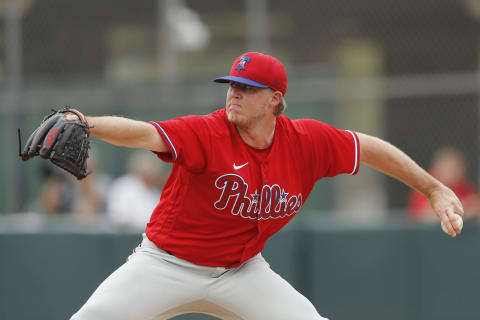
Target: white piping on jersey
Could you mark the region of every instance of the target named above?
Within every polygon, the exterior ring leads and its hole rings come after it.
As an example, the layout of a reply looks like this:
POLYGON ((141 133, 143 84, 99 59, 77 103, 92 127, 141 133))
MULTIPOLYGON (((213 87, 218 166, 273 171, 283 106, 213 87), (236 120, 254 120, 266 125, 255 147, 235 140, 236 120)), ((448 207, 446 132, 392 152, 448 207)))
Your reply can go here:
POLYGON ((150 123, 151 123, 160 129, 163 135, 167 141, 174 153, 173 161, 175 161, 177 158, 177 153, 175 148, 173 144, 168 136, 161 126, 157 123, 153 121, 150 121, 150 123))
POLYGON ((355 144, 355 162, 353 170, 350 174, 354 174, 356 172, 358 165, 359 156, 358 151, 358 143, 356 135, 350 130, 345 130, 351 134, 354 140, 355 144))

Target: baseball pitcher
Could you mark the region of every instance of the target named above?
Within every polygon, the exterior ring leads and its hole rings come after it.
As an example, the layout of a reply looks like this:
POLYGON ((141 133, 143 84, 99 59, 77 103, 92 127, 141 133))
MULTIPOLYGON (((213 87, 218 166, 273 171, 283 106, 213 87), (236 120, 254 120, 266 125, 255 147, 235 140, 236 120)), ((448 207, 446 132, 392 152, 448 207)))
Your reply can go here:
MULTIPOLYGON (((136 320, 167 319, 183 313, 205 313, 224 319, 265 320, 269 319, 302 320, 324 319, 307 299, 271 269, 261 254, 267 240, 289 222, 300 211, 318 179, 344 174, 356 175, 362 162, 403 182, 425 195, 445 227, 445 231, 453 237, 462 232, 454 214, 463 215, 462 205, 453 192, 431 176, 400 150, 381 139, 348 130, 341 130, 314 119, 293 120, 281 114, 286 107, 287 75, 283 64, 271 55, 248 51, 234 61, 229 75, 214 80, 228 85, 226 107, 204 116, 188 116, 161 122, 142 122, 115 116, 85 117, 77 110, 62 113, 61 120, 74 123, 81 120, 90 135, 115 145, 150 150, 161 160, 174 163, 160 200, 153 212, 140 245, 124 264, 102 283, 78 312, 72 316, 71 320, 136 320)), ((42 156, 48 158, 47 142, 52 149, 58 139, 47 132, 42 135, 51 139, 45 143, 39 138, 31 140, 22 153, 27 160, 42 150, 42 156)))

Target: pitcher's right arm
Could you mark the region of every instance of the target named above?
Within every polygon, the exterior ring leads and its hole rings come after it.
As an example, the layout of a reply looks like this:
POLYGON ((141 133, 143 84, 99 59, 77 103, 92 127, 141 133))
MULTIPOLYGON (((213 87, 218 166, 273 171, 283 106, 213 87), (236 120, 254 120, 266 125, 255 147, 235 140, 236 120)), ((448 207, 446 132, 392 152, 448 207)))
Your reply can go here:
POLYGON ((147 122, 141 121, 115 116, 102 116, 98 117, 87 117, 88 124, 92 127, 90 130, 90 134, 95 137, 111 144, 118 146, 122 146, 132 148, 139 148, 159 152, 168 152, 169 150, 167 146, 153 125, 147 122))

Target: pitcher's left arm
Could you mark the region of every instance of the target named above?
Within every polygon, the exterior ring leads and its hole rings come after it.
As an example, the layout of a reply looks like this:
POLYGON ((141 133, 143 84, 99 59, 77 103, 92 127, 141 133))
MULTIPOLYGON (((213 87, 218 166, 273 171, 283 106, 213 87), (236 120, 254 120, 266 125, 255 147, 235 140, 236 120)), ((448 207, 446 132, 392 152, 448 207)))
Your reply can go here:
POLYGON ((463 216, 464 211, 461 203, 455 193, 423 169, 401 150, 389 143, 379 138, 360 133, 358 133, 360 144, 360 161, 365 164, 394 178, 406 184, 421 193, 428 199, 433 210, 445 225, 449 235, 453 237, 461 233, 461 229, 455 224, 456 218, 455 213, 463 216))

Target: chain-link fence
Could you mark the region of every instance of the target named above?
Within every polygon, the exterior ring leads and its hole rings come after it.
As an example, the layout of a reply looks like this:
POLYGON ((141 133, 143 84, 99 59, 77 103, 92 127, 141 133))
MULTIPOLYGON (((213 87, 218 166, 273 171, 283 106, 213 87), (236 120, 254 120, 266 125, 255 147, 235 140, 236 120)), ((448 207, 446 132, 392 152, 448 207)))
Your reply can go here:
MULTIPOLYGON (((16 155, 18 147, 16 128, 21 127, 24 134, 29 134, 50 109, 64 105, 74 105, 90 115, 115 114, 146 120, 160 120, 192 113, 207 113, 223 105, 226 88, 211 83, 212 78, 227 73, 235 56, 248 50, 267 51, 285 62, 289 78, 287 115, 294 118, 311 117, 345 128, 380 136, 403 149, 423 166, 428 167, 435 151, 442 146, 456 146, 468 159, 468 179, 478 186, 478 117, 478 61, 480 4, 475 0, 454 1, 442 0, 412 1, 372 0, 356 2, 343 0, 313 1, 242 1, 106 0, 102 1, 4 0, 0 2, 1 23, 0 100, 2 155, 0 162, 0 212, 28 211, 44 181, 41 168, 45 163, 39 160, 22 163, 16 155)), ((357 179, 346 177, 319 183, 305 209, 371 212, 388 208, 399 209, 404 208, 409 188, 363 167, 357 179)), ((94 152, 101 169, 113 176, 121 174, 128 151, 95 141, 94 152)))

